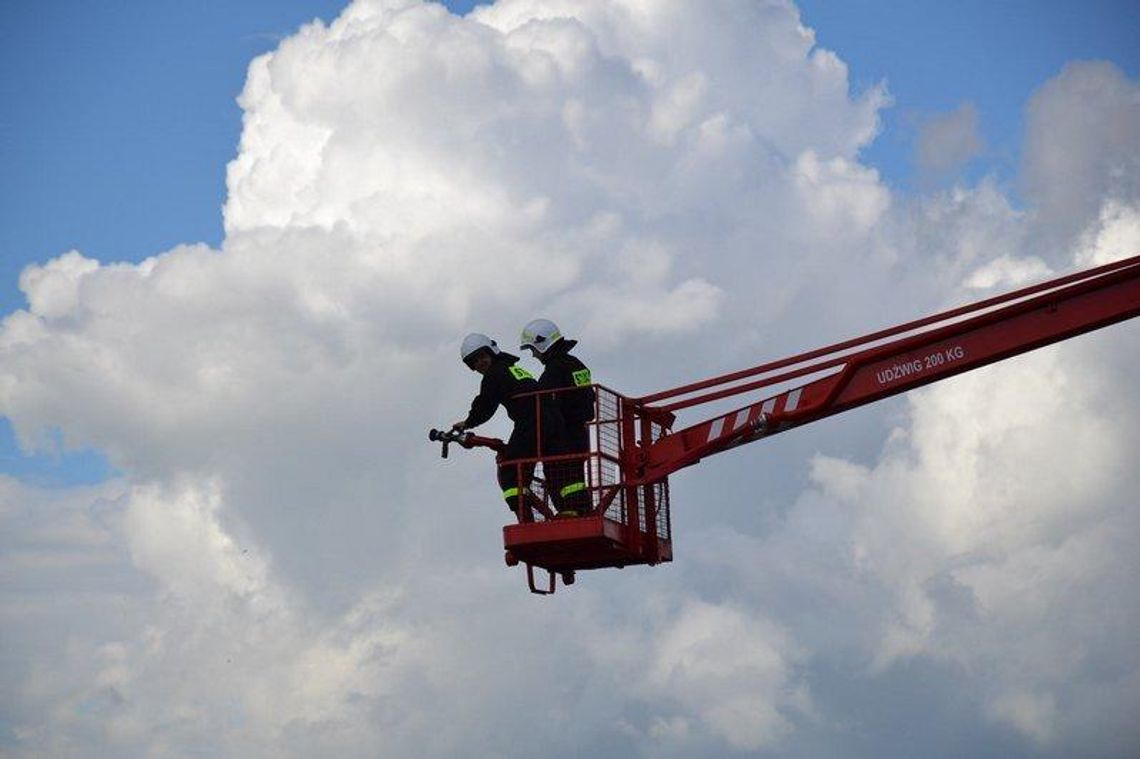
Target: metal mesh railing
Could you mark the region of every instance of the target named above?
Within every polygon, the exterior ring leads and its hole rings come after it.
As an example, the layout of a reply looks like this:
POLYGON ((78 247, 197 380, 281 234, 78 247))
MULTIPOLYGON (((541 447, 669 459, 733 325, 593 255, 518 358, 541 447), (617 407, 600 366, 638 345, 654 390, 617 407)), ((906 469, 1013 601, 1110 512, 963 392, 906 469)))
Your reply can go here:
MULTIPOLYGON (((623 477, 622 464, 624 447, 637 444, 634 440, 625 440, 628 430, 641 430, 640 420, 625 419, 622 415, 630 412, 622 396, 607 388, 595 385, 595 417, 588 423, 589 451, 581 455, 546 456, 518 463, 521 478, 526 479, 522 467, 533 466, 533 477, 530 481, 530 492, 550 513, 555 513, 554 483, 566 481, 566 473, 559 467, 582 467, 590 506, 594 511, 603 506, 606 518, 624 525, 629 525, 630 515, 636 510, 638 525, 642 532, 656 532, 658 537, 669 541, 671 533, 669 491, 666 480, 634 487, 628 486, 623 477), (654 508, 653 530, 648 529, 647 518, 651 503, 654 508)), ((660 423, 652 423, 648 431, 654 441, 668 432, 660 423)), ((529 517, 541 522, 547 518, 540 509, 534 509, 529 517)), ((536 394, 536 403, 545 394, 536 394)))
MULTIPOLYGON (((621 396, 605 387, 596 386, 596 412, 591 431, 592 444, 588 478, 595 506, 610 499, 605 511, 606 517, 622 524, 628 524, 631 504, 626 501, 635 493, 639 528, 644 532, 649 532, 646 521, 651 493, 656 510, 655 524, 657 536, 668 540, 670 533, 669 496, 667 481, 640 486, 635 491, 625 487, 621 467, 623 445, 633 445, 634 441, 623 441, 623 417, 624 409, 621 396)), ((651 434, 654 441, 667 431, 661 425, 651 424, 651 434)))
POLYGON ((591 455, 588 470, 588 482, 595 507, 611 498, 605 513, 607 517, 623 524, 627 524, 625 497, 620 487, 622 483, 621 462, 622 444, 621 405, 619 395, 599 385, 596 389, 595 416, 591 426, 591 455))

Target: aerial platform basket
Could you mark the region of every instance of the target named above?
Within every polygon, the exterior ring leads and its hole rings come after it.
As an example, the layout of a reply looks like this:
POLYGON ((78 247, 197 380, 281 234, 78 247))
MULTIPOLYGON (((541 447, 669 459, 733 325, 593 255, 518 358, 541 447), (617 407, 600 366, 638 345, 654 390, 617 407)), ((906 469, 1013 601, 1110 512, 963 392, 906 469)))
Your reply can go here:
POLYGON ((668 481, 664 477, 651 482, 636 482, 622 473, 633 471, 644 442, 656 440, 667 432, 667 419, 650 419, 626 398, 603 386, 595 385, 595 414, 588 426, 590 445, 588 454, 544 455, 512 462, 500 461, 500 465, 517 465, 522 482, 528 469, 534 471, 530 498, 520 498, 516 510, 518 522, 503 528, 507 565, 526 564, 531 591, 538 593, 553 593, 556 574, 567 584, 574 582, 574 571, 645 564, 652 565, 672 560, 672 552, 668 481), (585 475, 585 515, 571 518, 555 517, 556 504, 548 484, 556 480, 560 467, 574 467, 585 475), (539 588, 534 579, 534 568, 548 571, 549 581, 539 588))

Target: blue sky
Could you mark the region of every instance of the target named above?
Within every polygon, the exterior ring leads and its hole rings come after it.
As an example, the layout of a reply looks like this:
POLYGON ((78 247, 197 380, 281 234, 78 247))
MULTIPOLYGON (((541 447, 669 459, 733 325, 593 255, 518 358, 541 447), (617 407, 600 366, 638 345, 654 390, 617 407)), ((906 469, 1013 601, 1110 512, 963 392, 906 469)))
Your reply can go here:
MULTIPOLYGON (((0 315, 25 305, 17 283, 22 268, 74 249, 101 261, 136 261, 185 242, 221 243, 226 163, 235 156, 242 116, 236 102, 250 61, 312 18, 333 19, 343 5, 337 0, 279 0, 233 3, 212 0, 191 4, 170 0, 142 3, 44 1, 5 4, 0 12, 0 101, 7 104, 0 122, 0 280, 0 315)), ((1016 171, 1022 107, 1033 90, 1073 59, 1109 59, 1133 77, 1140 71, 1139 4, 1125 0, 1097 0, 1087 3, 1025 0, 897 3, 886 0, 839 2, 808 0, 799 4, 805 23, 816 30, 818 44, 836 51, 849 66, 851 83, 857 91, 885 80, 895 103, 884 115, 884 131, 863 156, 897 189, 912 190, 916 184, 912 155, 917 124, 930 115, 947 112, 968 101, 978 107, 984 151, 964 169, 967 180, 988 173, 1007 181, 1016 171)), ((109 473, 100 456, 89 451, 27 456, 18 451, 9 423, 0 420, 0 470, 42 484, 70 484, 100 480, 109 473)), ((446 3, 459 14, 471 9, 473 2, 446 3)))
POLYGON ((1033 91, 1072 60, 1112 60, 1131 77, 1140 72, 1140 47, 1135 43, 1140 26, 1140 3, 1123 0, 1093 0, 1089 2, 1065 2, 1061 0, 958 0, 954 2, 907 2, 806 0, 799 3, 805 23, 816 30, 818 44, 836 51, 849 66, 852 85, 859 89, 885 79, 895 103, 885 114, 884 132, 866 152, 865 161, 881 170, 893 185, 912 188, 913 166, 911 162, 916 118, 952 110, 967 100, 979 107, 981 135, 987 147, 970 168, 971 177, 990 171, 1008 179, 1016 170, 1024 104, 1033 91))

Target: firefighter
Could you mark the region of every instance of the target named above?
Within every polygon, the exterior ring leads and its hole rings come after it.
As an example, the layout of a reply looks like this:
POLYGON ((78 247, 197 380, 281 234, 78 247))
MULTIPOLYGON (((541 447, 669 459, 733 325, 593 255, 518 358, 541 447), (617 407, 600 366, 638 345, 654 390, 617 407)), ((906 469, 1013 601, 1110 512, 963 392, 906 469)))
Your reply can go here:
POLYGON ((462 431, 476 427, 491 419, 500 405, 505 408, 514 426, 502 455, 498 475, 503 497, 513 512, 524 500, 534 506, 538 498, 529 491, 535 462, 510 463, 520 459, 533 458, 554 448, 565 434, 561 418, 551 403, 539 404, 537 396, 524 396, 538 390, 538 384, 532 374, 517 364, 518 357, 501 351, 494 340, 484 334, 473 333, 466 336, 461 347, 461 358, 470 369, 482 375, 479 394, 473 399, 468 416, 452 425, 452 429, 462 431), (539 416, 541 412, 542 451, 539 448, 539 416))
POLYGON ((521 332, 520 348, 528 350, 545 366, 537 384, 540 390, 551 391, 564 424, 565 436, 558 448, 563 454, 581 454, 581 457, 560 462, 548 476, 560 515, 580 515, 591 510, 592 504, 585 479, 585 465, 590 449, 590 443, 588 423, 593 420, 595 412, 595 393, 589 368, 570 352, 578 342, 564 338, 556 324, 548 319, 538 318, 528 323, 521 332))

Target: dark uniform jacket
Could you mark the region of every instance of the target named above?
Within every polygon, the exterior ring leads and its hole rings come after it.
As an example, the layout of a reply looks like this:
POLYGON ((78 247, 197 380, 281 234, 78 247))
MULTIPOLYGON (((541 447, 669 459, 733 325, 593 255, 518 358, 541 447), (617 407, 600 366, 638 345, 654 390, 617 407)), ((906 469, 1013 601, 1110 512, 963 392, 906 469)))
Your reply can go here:
POLYGON ((539 390, 537 382, 529 372, 516 364, 518 358, 506 353, 500 353, 494 357, 490 368, 482 377, 479 394, 472 401, 469 413, 464 423, 466 428, 473 428, 490 420, 500 405, 506 408, 508 415, 515 424, 528 424, 533 426, 535 418, 535 405, 533 397, 521 398, 517 396, 539 390))
POLYGON ((595 390, 591 386, 592 380, 590 371, 581 361, 556 343, 550 350, 551 354, 546 359, 543 372, 538 382, 539 390, 560 390, 555 395, 557 407, 560 411, 566 426, 571 433, 577 428, 584 428, 586 424, 594 418, 595 408, 595 390))
MULTIPOLYGON (((519 358, 508 353, 498 353, 493 359, 491 366, 482 378, 479 394, 473 399, 469 413, 464 422, 466 429, 478 426, 491 419, 500 405, 505 408, 514 425, 504 456, 509 459, 536 455, 538 439, 537 412, 537 397, 529 394, 539 390, 539 385, 530 372, 515 363, 519 358)), ((565 434, 562 420, 553 404, 542 403, 542 432, 544 453, 553 453, 565 434)))

